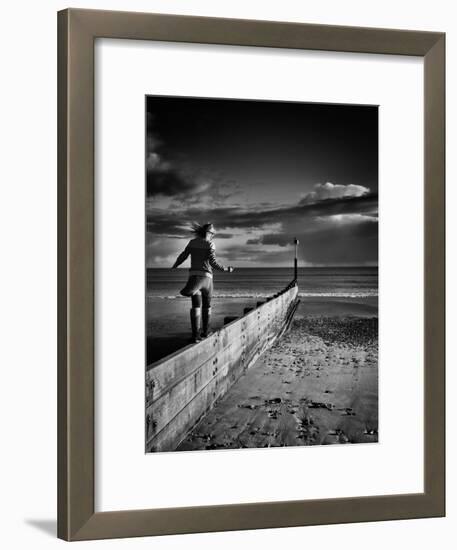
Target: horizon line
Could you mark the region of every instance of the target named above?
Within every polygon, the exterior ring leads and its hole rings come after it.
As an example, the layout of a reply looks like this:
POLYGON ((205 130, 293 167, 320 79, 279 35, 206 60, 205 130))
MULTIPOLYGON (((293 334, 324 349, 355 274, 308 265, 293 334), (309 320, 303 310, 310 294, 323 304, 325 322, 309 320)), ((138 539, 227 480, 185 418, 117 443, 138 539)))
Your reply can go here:
MULTIPOLYGON (((379 264, 366 265, 368 264, 353 264, 347 265, 329 264, 313 265, 298 266, 299 269, 302 268, 312 269, 315 268, 319 269, 324 268, 379 268, 379 264)), ((294 269, 294 265, 288 266, 276 266, 244 266, 236 267, 235 270, 242 269, 294 269)), ((173 269, 170 267, 162 267, 146 266, 147 269, 173 269)), ((179 267, 174 269, 186 270, 191 269, 188 267, 179 267)))

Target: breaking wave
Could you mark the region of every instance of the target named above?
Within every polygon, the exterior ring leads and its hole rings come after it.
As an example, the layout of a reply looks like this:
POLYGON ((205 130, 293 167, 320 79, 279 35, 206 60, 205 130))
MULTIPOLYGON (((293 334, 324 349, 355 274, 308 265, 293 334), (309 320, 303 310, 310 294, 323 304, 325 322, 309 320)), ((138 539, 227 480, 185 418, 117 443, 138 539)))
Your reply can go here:
MULTIPOLYGON (((378 297, 378 293, 377 290, 366 290, 368 291, 363 291, 319 292, 299 292, 298 296, 305 298, 319 298, 323 297, 334 298, 357 298, 378 297)), ((245 299, 266 298, 272 295, 274 293, 254 293, 250 292, 242 293, 218 293, 213 293, 213 298, 230 298, 234 299, 239 298, 245 299)), ((177 299, 182 300, 187 300, 188 298, 182 296, 178 294, 178 295, 159 296, 155 295, 147 295, 148 299, 156 299, 173 300, 177 299)))

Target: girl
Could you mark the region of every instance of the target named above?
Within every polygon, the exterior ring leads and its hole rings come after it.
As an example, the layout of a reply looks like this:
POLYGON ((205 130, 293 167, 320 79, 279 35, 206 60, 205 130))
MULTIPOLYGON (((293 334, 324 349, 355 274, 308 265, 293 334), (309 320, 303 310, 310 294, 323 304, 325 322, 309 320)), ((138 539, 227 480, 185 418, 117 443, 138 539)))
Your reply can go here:
POLYGON ((196 236, 187 245, 185 249, 178 257, 172 268, 176 268, 186 260, 189 255, 191 256, 191 264, 188 281, 185 286, 179 293, 184 296, 191 297, 192 305, 190 312, 193 342, 197 342, 206 337, 210 334, 211 300, 213 289, 213 280, 212 269, 233 273, 234 268, 230 266, 225 267, 218 263, 215 256, 215 246, 213 239, 216 233, 213 224, 209 223, 203 225, 192 223, 192 233, 196 236))

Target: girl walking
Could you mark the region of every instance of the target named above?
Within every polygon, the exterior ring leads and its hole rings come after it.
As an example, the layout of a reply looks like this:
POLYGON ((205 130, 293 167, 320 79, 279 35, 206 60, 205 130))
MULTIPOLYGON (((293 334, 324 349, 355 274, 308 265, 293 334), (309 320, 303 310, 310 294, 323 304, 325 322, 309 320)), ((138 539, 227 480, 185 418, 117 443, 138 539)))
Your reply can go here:
POLYGON ((196 236, 187 245, 183 252, 179 255, 172 268, 176 268, 184 262, 190 254, 191 262, 188 280, 185 286, 179 293, 184 296, 191 297, 192 305, 190 314, 193 342, 197 342, 206 337, 210 334, 211 311, 211 301, 213 289, 213 269, 226 272, 233 272, 234 268, 230 266, 226 267, 217 262, 215 254, 215 245, 213 241, 216 232, 213 223, 202 224, 192 223, 192 233, 196 236))

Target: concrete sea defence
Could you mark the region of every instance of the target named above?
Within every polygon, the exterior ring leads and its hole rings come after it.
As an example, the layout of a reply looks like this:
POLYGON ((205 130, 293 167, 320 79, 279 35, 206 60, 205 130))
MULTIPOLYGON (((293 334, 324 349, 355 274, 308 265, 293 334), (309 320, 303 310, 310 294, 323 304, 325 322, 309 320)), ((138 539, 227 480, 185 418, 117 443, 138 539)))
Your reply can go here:
POLYGON ((146 416, 145 421, 146 443, 146 452, 175 450, 189 432, 252 364, 288 329, 298 304, 296 280, 292 282, 281 291, 263 302, 259 302, 255 309, 245 308, 243 316, 235 319, 227 318, 225 326, 197 344, 192 344, 149 366, 146 373, 146 416))

